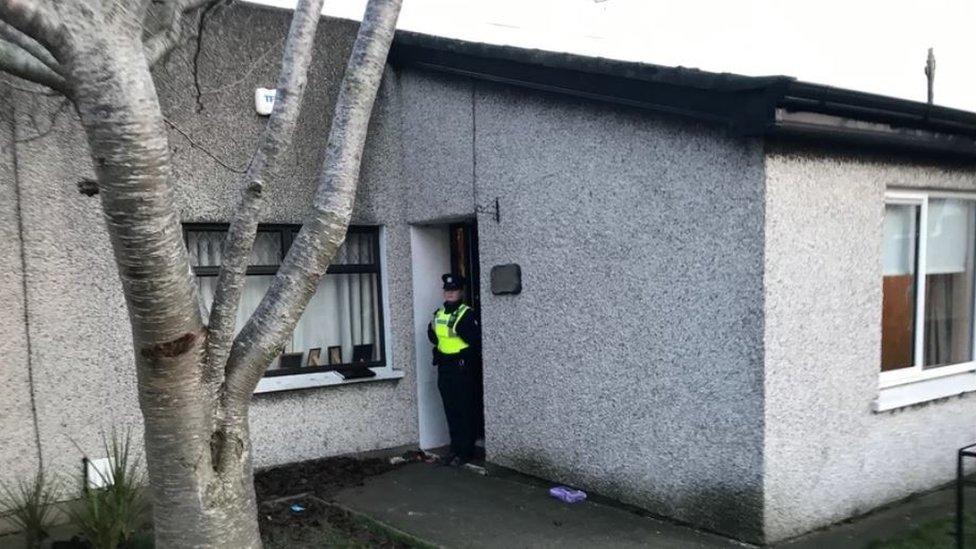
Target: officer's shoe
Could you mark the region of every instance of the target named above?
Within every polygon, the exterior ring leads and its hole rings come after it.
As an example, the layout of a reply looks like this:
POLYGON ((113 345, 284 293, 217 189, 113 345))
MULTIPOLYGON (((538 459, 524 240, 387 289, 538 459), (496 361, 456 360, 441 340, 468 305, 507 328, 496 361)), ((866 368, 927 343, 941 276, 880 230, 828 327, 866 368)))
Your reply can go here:
POLYGON ((458 456, 454 456, 452 460, 450 461, 449 466, 458 468, 467 464, 467 460, 458 456))
POLYGON ((458 459, 457 455, 451 453, 439 459, 439 463, 444 466, 451 466, 454 461, 458 459))

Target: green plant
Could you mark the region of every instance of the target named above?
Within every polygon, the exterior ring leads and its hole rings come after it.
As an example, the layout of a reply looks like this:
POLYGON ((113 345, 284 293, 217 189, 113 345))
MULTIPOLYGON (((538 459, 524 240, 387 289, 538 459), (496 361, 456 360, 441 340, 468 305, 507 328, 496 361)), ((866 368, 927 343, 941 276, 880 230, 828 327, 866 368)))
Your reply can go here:
POLYGON ((32 480, 19 482, 15 485, 3 484, 0 488, 0 509, 5 509, 10 513, 8 518, 16 526, 23 531, 27 547, 32 549, 40 547, 43 540, 48 537, 47 529, 52 523, 53 504, 57 501, 61 492, 59 481, 45 476, 43 470, 39 469, 32 480))
POLYGON ((109 461, 109 471, 105 473, 95 470, 104 488, 89 488, 86 481, 81 500, 77 505, 69 508, 68 514, 82 535, 97 549, 112 549, 131 546, 136 534, 146 526, 148 506, 143 491, 144 478, 137 458, 132 455, 131 432, 127 431, 124 438, 120 438, 117 432, 113 431, 110 441, 103 436, 103 445, 109 461))

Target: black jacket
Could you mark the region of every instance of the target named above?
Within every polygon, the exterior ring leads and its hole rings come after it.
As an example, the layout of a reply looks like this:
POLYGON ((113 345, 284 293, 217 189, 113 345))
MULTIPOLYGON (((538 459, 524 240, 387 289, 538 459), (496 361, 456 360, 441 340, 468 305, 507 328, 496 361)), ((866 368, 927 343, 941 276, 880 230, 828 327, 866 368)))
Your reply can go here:
MULTIPOLYGON (((451 359, 471 360, 477 357, 481 344, 481 336, 480 321, 475 310, 472 308, 459 319, 455 327, 456 334, 470 346, 457 355, 452 355, 451 359)), ((445 363, 446 357, 436 349, 437 338, 431 323, 429 321, 427 332, 428 340, 435 345, 433 352, 433 363, 438 365, 445 363)), ((461 303, 450 303, 444 302, 445 311, 449 314, 453 312, 459 307, 461 303)))

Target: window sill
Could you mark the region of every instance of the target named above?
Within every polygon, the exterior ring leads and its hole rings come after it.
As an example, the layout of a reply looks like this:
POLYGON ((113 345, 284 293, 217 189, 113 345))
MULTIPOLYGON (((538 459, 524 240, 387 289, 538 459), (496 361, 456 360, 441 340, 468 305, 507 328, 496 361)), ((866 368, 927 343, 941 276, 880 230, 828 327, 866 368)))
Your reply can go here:
POLYGON ((897 385, 882 387, 876 400, 872 404, 873 412, 881 412, 893 410, 927 402, 961 395, 965 393, 976 391, 976 368, 971 367, 965 371, 959 372, 949 372, 945 375, 901 383, 897 385))
POLYGON ((370 368, 377 374, 375 377, 345 380, 337 373, 332 371, 269 377, 262 378, 255 390, 255 394, 311 388, 381 381, 398 380, 404 378, 404 372, 400 370, 394 370, 387 368, 370 368))

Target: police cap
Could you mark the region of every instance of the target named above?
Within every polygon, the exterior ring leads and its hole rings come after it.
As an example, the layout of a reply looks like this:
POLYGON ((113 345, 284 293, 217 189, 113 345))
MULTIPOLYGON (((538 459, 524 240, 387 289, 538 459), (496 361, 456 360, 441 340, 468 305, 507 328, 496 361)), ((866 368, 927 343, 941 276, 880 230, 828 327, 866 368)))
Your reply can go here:
POLYGON ((463 277, 452 273, 447 273, 442 275, 443 286, 443 290, 460 290, 464 285, 465 281, 463 277))

